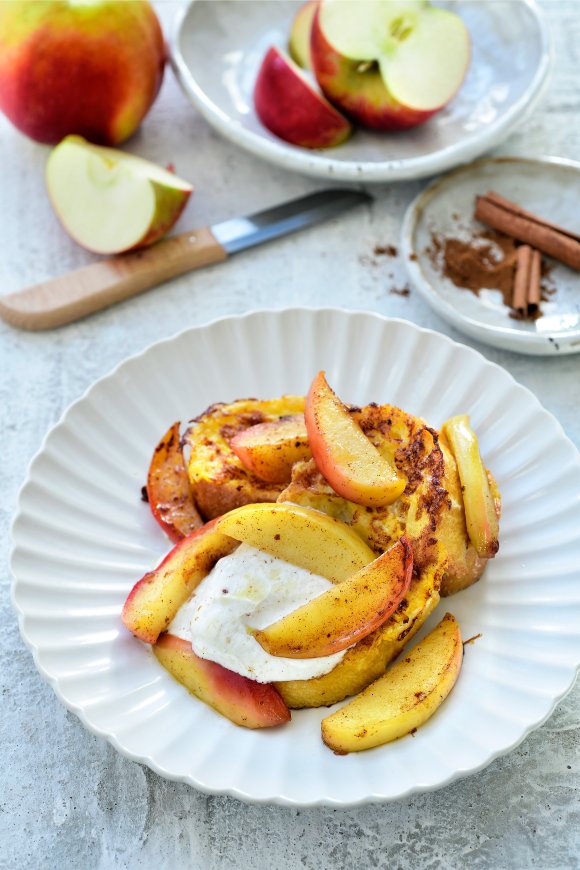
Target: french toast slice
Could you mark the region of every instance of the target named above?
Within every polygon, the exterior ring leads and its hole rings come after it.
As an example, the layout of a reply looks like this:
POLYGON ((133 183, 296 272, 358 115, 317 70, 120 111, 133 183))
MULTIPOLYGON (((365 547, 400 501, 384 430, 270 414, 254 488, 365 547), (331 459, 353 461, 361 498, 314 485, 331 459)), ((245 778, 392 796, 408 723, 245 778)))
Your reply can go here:
POLYGON ((230 443, 233 437, 243 430, 261 423, 277 421, 287 416, 302 413, 304 409, 304 397, 288 395, 272 400, 243 399, 230 403, 215 403, 191 421, 183 437, 183 443, 188 453, 187 468, 194 500, 204 519, 208 520, 248 503, 265 502, 275 502, 285 485, 265 482, 248 470, 231 448, 230 443))

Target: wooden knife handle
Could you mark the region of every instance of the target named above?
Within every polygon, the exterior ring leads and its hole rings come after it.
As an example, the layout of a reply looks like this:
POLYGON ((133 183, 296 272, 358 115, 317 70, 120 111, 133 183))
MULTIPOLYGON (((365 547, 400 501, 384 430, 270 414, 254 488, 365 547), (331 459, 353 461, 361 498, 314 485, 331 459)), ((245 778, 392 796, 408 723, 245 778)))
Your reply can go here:
POLYGON ((159 242, 150 247, 99 261, 62 276, 4 296, 0 296, 0 317, 12 325, 26 330, 43 330, 69 323, 134 295, 190 270, 225 260, 228 254, 208 228, 201 228, 159 242))

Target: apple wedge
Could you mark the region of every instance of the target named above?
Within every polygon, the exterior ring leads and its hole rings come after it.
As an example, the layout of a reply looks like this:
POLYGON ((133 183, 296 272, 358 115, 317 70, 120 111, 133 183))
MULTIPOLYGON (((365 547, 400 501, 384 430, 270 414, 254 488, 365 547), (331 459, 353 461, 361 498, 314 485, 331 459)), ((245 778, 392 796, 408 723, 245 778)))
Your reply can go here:
POLYGON ((364 126, 377 129, 394 130, 411 128, 426 121, 450 101, 463 82, 470 59, 470 43, 468 31, 458 15, 425 2, 386 0, 359 3, 346 0, 321 0, 314 15, 311 38, 311 63, 320 87, 330 101, 364 126))
POLYGON ((270 727, 286 723, 291 717, 289 710, 275 688, 269 684, 262 684, 235 673, 214 662, 202 659, 195 655, 189 642, 170 634, 162 634, 153 648, 155 656, 171 675, 199 699, 236 724, 251 729, 270 727))
POLYGON ((185 538, 173 548, 156 569, 147 573, 136 583, 126 600, 122 613, 122 622, 135 636, 148 643, 155 644, 160 633, 166 630, 180 608, 188 599, 193 591, 220 558, 230 553, 238 546, 238 542, 216 530, 216 520, 212 520, 185 538))
POLYGON ((172 173, 148 161, 121 151, 91 144, 79 136, 68 136, 50 153, 46 168, 46 183, 52 204, 63 226, 76 242, 95 253, 114 254, 151 244, 160 238, 173 227, 184 208, 193 190, 192 186, 172 173))
POLYGON ((305 418, 311 451, 320 472, 337 494, 355 503, 370 507, 380 507, 393 503, 405 490, 406 482, 374 446, 327 383, 325 374, 322 370, 313 381, 306 401, 305 418))
POLYGON ((309 0, 300 7, 293 20, 290 33, 289 46, 289 52, 293 60, 303 69, 311 69, 310 47, 312 24, 315 12, 318 4, 318 0, 309 0))
POLYGON ((261 503, 245 505, 230 512, 217 519, 215 529, 225 535, 260 549, 275 557, 308 570, 335 583, 340 583, 375 559, 375 554, 349 526, 321 512, 288 503, 261 503))
POLYGON ((291 476, 291 469, 295 462, 310 458, 311 454, 303 413, 281 418, 278 420, 255 425, 241 431, 231 439, 230 446, 246 468, 262 480, 275 484, 289 483, 291 476))
POLYGON ((325 744, 338 754, 364 750, 390 742, 412 732, 430 718, 449 694, 457 679, 461 668, 463 653, 461 634, 457 621, 449 612, 434 630, 389 670, 364 690, 353 700, 335 713, 322 720, 322 738, 325 744))
POLYGON ((267 653, 274 656, 304 659, 330 655, 343 650, 361 640, 383 624, 394 612, 406 595, 412 578, 413 558, 411 546, 406 538, 402 537, 381 556, 341 583, 264 629, 252 629, 251 633, 267 653))
POLYGON ((307 148, 326 148, 339 145, 350 135, 352 128, 349 121, 317 91, 300 68, 292 59, 277 48, 271 47, 266 54, 259 71, 254 90, 254 101, 257 114, 266 128, 279 137, 290 143, 307 148))
POLYGON ((148 500, 153 516, 172 541, 176 543, 204 524, 194 503, 180 443, 180 423, 176 422, 170 428, 156 447, 150 464, 146 487, 148 500))
POLYGON ((468 535, 479 557, 492 558, 499 550, 499 521, 486 470, 481 458, 477 437, 470 424, 469 415, 458 415, 446 421, 441 429, 449 443, 456 462, 462 490, 466 524, 468 535))

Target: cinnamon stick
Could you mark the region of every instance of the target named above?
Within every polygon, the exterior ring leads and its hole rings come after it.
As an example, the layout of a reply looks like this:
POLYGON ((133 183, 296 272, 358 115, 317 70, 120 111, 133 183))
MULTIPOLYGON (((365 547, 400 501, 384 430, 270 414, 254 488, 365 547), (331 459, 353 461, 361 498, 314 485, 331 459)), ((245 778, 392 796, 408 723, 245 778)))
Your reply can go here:
POLYGON ((533 252, 531 247, 527 245, 522 245, 517 250, 516 268, 514 282, 512 303, 512 307, 522 318, 527 312, 531 268, 533 252))
POLYGON ((529 278, 527 300, 527 311, 528 315, 535 315, 539 309, 541 298, 541 255, 539 250, 533 250, 529 278))
POLYGON ((539 308, 541 293, 541 256, 539 251, 527 245, 521 245, 516 251, 516 265, 511 306, 519 318, 535 315, 539 308))
POLYGON ((494 192, 490 192, 485 195, 476 197, 475 218, 480 221, 564 263, 574 269, 580 271, 580 236, 545 220, 525 210, 494 192))

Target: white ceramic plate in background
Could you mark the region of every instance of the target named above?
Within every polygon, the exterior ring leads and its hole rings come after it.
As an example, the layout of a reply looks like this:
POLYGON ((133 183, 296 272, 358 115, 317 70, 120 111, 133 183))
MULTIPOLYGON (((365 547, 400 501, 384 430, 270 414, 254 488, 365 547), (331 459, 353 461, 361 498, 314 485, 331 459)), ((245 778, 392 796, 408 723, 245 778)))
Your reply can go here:
POLYGON ((438 3, 458 11, 470 30, 473 49, 471 65, 462 88, 453 101, 425 125, 402 133, 387 134, 357 129, 349 141, 337 148, 314 151, 291 145, 271 134, 260 122, 253 108, 253 86, 262 60, 270 44, 286 49, 292 18, 300 4, 291 0, 197 0, 178 14, 172 41, 172 64, 183 89, 208 122, 229 139, 259 157, 283 167, 317 177, 360 182, 378 182, 422 177, 440 172, 477 157, 503 140, 535 105, 548 78, 551 61, 551 48, 548 24, 534 0, 459 0, 455 3, 438 3))
POLYGON ((580 657, 580 459, 560 427, 529 391, 473 350, 408 322, 337 310, 290 309, 223 319, 156 344, 103 378, 64 414, 32 463, 13 529, 13 597, 23 637, 33 652, 36 665, 63 703, 93 732, 106 738, 122 753, 163 775, 207 791, 259 802, 342 806, 391 799, 438 787, 479 769, 518 743, 548 716, 571 686, 580 657), (302 394, 320 368, 326 368, 330 382, 346 400, 392 402, 439 425, 449 415, 468 411, 480 436, 483 455, 497 479, 503 498, 500 554, 477 585, 445 601, 428 623, 432 626, 447 609, 456 615, 466 638, 480 632, 484 635, 466 650, 464 666, 455 689, 434 717, 413 736, 364 753, 337 757, 320 742, 320 722, 327 709, 294 712, 290 725, 261 732, 238 728, 193 697, 164 671, 146 646, 132 637, 120 623, 122 603, 133 584, 170 546, 139 498, 153 448, 162 432, 176 419, 186 420, 215 401, 245 396, 275 397, 285 392, 302 394))
POLYGON ((553 222, 577 232, 580 228, 578 205, 580 201, 580 163, 555 158, 535 159, 505 157, 483 160, 459 169, 433 183, 412 202, 407 211, 402 230, 401 248, 411 283, 438 314, 462 332, 491 345, 528 354, 549 355, 580 352, 580 275, 568 267, 551 260, 551 281, 558 291, 541 305, 542 316, 533 321, 517 321, 511 318, 499 291, 483 290, 478 296, 455 285, 445 277, 428 252, 434 236, 467 238, 486 228, 472 218, 476 196, 493 190, 553 222))

